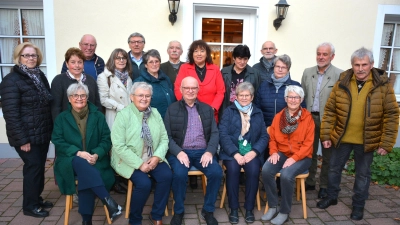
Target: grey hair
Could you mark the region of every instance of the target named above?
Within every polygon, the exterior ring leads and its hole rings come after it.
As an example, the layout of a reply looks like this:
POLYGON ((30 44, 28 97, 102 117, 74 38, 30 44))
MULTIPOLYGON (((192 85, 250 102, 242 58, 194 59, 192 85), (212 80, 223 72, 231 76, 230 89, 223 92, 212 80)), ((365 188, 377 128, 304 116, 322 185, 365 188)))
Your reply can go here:
POLYGON ((161 63, 161 57, 158 51, 154 49, 152 49, 148 50, 145 54, 144 52, 143 59, 143 63, 146 64, 147 64, 148 61, 150 57, 152 57, 157 58, 161 63))
POLYGON ((144 43, 146 43, 145 40, 144 36, 140 33, 136 32, 132 33, 128 38, 128 41, 127 41, 129 44, 130 38, 135 37, 141 37, 142 38, 144 43))
POLYGON ((74 83, 69 86, 67 90, 67 96, 70 96, 76 94, 79 90, 83 90, 86 94, 88 99, 89 97, 89 91, 87 85, 86 85, 82 83, 78 82, 79 83, 74 83))
POLYGON ((335 55, 335 47, 329 42, 324 42, 320 44, 316 47, 318 48, 316 50, 317 52, 319 47, 323 47, 325 46, 330 47, 331 51, 331 55, 330 55, 331 57, 334 53, 335 55))
POLYGON ((361 59, 365 57, 366 55, 369 59, 369 61, 372 65, 374 63, 374 59, 372 51, 369 50, 363 47, 360 47, 362 48, 356 50, 351 56, 351 63, 353 64, 355 58, 361 59))
POLYGON ((245 91, 249 91, 252 96, 254 95, 254 89, 253 85, 249 82, 244 82, 240 83, 236 88, 236 92, 235 90, 236 96, 241 92, 245 91))
POLYGON ((294 85, 290 85, 286 87, 284 96, 287 97, 289 92, 293 92, 300 96, 302 101, 304 98, 304 91, 302 87, 294 85))
POLYGON ((145 82, 135 82, 132 86, 131 91, 130 89, 130 94, 133 95, 136 91, 137 89, 150 90, 151 96, 153 93, 153 89, 152 85, 149 84, 145 82))
POLYGON ((182 49, 182 45, 179 41, 175 40, 173 40, 169 42, 167 49, 168 50, 171 44, 175 42, 178 43, 179 43, 181 49, 184 50, 182 49))
POLYGON ((284 54, 283 55, 277 56, 274 60, 274 66, 278 60, 279 61, 280 61, 284 63, 288 68, 289 71, 291 67, 291 59, 288 55, 284 54))

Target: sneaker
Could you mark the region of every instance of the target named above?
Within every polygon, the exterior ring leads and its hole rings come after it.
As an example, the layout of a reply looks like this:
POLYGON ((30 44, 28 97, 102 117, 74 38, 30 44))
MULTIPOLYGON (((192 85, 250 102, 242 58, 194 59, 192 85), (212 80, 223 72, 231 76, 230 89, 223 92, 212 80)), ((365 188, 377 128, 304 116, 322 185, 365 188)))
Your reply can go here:
POLYGON ((287 222, 289 218, 288 214, 279 213, 275 218, 270 221, 271 223, 272 224, 277 225, 281 225, 286 222, 287 222))
POLYGON ((246 210, 245 217, 245 221, 248 223, 253 223, 255 221, 255 217, 253 212, 251 211, 253 210, 246 210))
POLYGON ((231 211, 229 217, 229 222, 232 224, 237 224, 239 222, 238 213, 238 209, 231 209, 231 211))
POLYGON ((170 222, 170 225, 182 225, 182 221, 184 216, 184 213, 178 214, 175 213, 172 218, 170 222))
POLYGON ((270 207, 267 212, 267 213, 262 216, 261 219, 263 221, 268 221, 275 217, 278 213, 279 212, 279 208, 278 206, 276 207, 270 207))
POLYGON ((218 221, 214 218, 213 213, 214 212, 208 212, 203 209, 202 208, 201 217, 204 221, 205 220, 207 225, 218 225, 218 221))
POLYGON ((73 201, 75 204, 79 204, 79 199, 77 194, 75 194, 77 193, 73 194, 73 201))

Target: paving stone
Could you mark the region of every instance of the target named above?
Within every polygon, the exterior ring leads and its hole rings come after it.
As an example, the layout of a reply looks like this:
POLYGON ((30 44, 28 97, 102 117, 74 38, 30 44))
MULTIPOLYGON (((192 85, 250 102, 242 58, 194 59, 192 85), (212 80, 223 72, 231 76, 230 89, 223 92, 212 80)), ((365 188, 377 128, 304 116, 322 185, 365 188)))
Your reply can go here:
POLYGON ((383 203, 378 200, 367 200, 365 205, 365 209, 367 210, 371 213, 387 212, 391 212, 393 211, 392 209, 388 207, 383 203))

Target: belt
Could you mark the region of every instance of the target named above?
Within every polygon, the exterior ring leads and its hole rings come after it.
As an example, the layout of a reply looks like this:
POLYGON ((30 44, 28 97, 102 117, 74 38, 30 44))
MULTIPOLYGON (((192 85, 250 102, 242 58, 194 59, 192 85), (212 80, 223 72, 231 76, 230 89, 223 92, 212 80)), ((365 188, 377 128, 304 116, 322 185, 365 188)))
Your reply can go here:
POLYGON ((313 115, 319 116, 321 114, 318 112, 311 112, 312 116, 313 115))

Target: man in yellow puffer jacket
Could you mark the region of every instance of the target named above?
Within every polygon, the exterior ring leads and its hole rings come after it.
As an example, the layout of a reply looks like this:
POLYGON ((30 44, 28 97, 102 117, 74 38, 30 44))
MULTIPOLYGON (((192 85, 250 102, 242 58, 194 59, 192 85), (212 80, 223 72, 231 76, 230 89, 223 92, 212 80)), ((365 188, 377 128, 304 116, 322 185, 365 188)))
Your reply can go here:
POLYGON ((354 150, 354 155, 356 174, 352 200, 353 209, 350 218, 353 220, 362 220, 365 203, 368 196, 371 174, 370 166, 373 160, 373 152, 376 150, 379 155, 385 155, 391 151, 396 141, 398 129, 399 117, 399 110, 393 88, 389 83, 388 77, 384 71, 373 67, 374 59, 371 51, 364 48, 360 48, 353 53, 351 57, 352 68, 342 73, 338 81, 333 88, 331 94, 325 107, 325 111, 321 125, 320 138, 325 148, 332 147, 332 154, 330 162, 330 169, 328 175, 328 180, 327 197, 317 203, 317 208, 324 209, 337 203, 337 198, 340 190, 341 172, 350 155, 351 151, 354 150))

